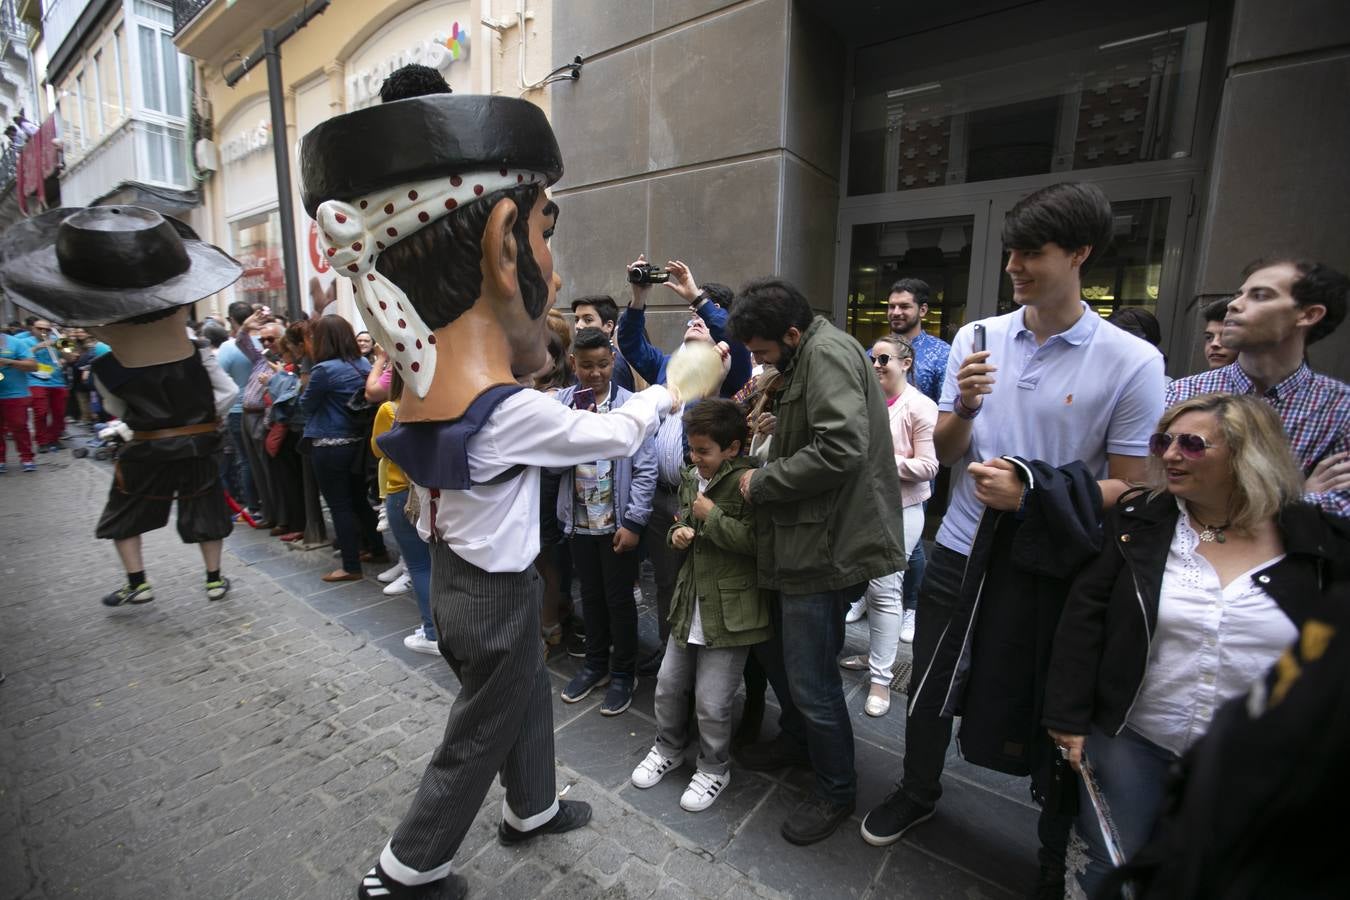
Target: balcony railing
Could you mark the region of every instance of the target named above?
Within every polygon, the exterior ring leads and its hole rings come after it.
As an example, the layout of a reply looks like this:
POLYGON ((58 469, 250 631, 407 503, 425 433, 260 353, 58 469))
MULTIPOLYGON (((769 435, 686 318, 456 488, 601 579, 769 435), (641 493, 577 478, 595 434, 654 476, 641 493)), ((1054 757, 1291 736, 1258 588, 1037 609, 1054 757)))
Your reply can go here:
POLYGON ((176 36, 188 24, 206 7, 211 4, 212 0, 173 0, 174 22, 174 30, 176 36))

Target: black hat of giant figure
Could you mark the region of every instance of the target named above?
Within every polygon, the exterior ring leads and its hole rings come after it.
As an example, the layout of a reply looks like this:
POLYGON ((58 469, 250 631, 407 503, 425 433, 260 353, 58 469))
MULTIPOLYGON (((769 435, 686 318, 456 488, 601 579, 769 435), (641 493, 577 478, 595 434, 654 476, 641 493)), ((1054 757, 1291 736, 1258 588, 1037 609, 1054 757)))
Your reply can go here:
POLYGON ((233 284, 242 274, 243 266, 219 248, 201 241, 188 225, 149 209, 130 205, 54 209, 11 226, 0 241, 0 285, 15 303, 67 326, 102 326, 196 302, 233 284))
POLYGON ((312 218, 320 204, 328 200, 351 200, 383 189, 446 175, 498 167, 540 173, 549 186, 562 177, 562 155, 548 120, 541 109, 528 101, 506 97, 436 93, 383 103, 331 118, 305 134, 300 147, 303 204, 312 218))

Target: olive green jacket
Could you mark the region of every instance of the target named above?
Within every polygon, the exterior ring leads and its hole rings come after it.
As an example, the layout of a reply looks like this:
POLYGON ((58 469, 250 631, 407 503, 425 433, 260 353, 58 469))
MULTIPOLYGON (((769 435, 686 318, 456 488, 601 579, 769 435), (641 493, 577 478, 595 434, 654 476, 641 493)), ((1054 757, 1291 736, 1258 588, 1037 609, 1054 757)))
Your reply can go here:
POLYGON ((760 591, 756 580, 754 515, 739 493, 740 473, 755 466, 746 456, 725 461, 709 483, 705 494, 715 505, 702 523, 693 518, 691 509, 698 492, 697 470, 691 466, 685 471, 679 493, 680 513, 670 532, 687 525, 697 532, 679 573, 669 616, 671 632, 682 647, 686 645, 695 602, 699 604, 700 619, 706 647, 741 647, 766 641, 771 635, 768 594, 760 591))
POLYGON ((902 502, 885 399, 868 359, 856 340, 817 315, 782 372, 785 380, 774 401, 775 428, 765 465, 753 475, 749 492, 756 513, 759 585, 789 594, 813 594, 847 587, 905 569, 901 518, 902 502))

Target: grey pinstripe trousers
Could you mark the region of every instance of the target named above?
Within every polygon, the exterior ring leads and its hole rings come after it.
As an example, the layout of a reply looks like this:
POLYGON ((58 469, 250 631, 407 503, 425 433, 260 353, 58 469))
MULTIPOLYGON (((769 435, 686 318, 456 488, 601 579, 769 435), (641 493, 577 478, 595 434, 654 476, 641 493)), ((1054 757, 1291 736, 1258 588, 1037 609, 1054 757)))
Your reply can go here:
POLYGON ((440 651, 461 681, 461 689, 452 706, 442 743, 433 754, 411 806, 386 848, 404 868, 442 878, 478 811, 495 774, 499 773, 507 794, 505 814, 518 827, 552 809, 557 802, 550 679, 544 667, 540 630, 542 581, 533 566, 520 573, 488 573, 466 562, 438 541, 431 544, 431 601, 440 651))

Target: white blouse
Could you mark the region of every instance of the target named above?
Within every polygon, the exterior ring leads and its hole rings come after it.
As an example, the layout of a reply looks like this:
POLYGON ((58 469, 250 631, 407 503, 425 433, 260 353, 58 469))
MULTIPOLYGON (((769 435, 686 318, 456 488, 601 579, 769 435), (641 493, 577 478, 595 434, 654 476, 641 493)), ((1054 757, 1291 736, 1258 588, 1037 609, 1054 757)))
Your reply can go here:
POLYGON ((1207 731, 1216 709, 1226 701, 1245 692, 1255 680, 1261 678, 1298 633, 1296 627, 1265 590, 1258 575, 1283 558, 1283 554, 1259 564, 1221 587, 1217 572, 1206 558, 1196 552, 1200 540, 1182 503, 1181 510, 1168 555, 1161 586, 1158 619, 1143 684, 1126 723, 1145 738, 1179 755, 1207 731))

